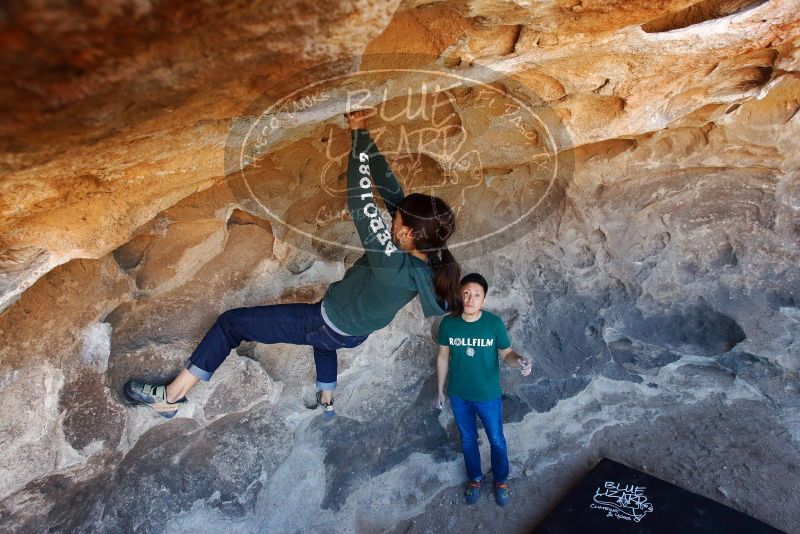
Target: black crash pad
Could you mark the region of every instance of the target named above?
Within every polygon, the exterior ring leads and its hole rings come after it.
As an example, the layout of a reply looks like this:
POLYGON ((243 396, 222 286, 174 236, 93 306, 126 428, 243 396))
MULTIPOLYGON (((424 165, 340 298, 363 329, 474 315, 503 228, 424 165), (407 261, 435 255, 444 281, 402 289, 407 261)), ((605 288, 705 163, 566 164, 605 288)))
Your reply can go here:
POLYGON ((736 510, 604 457, 578 484, 567 496, 533 531, 537 534, 566 534, 570 533, 601 534, 608 533, 675 534, 697 533, 710 534, 773 534, 782 532, 736 510))

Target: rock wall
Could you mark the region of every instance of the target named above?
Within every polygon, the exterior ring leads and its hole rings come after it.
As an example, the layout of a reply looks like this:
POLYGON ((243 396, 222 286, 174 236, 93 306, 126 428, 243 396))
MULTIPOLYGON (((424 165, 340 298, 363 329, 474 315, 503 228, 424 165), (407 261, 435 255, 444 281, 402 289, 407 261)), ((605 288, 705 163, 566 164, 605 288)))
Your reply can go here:
POLYGON ((800 1, 727 0, 630 2, 564 0, 550 3, 450 2, 265 3, 113 2, 66 7, 21 3, 2 8, 0 71, 11 83, 0 89, 0 170, 0 398, 0 521, 12 531, 114 532, 127 531, 423 532, 492 526, 528 532, 600 456, 611 457, 734 507, 788 532, 799 532, 800 430, 800 1), (166 421, 125 401, 120 387, 132 375, 158 381, 173 376, 220 313, 234 307, 317 300, 360 254, 352 223, 340 213, 349 137, 340 116, 356 93, 381 112, 367 123, 407 190, 435 191, 459 210, 453 249, 465 272, 480 271, 491 281, 487 308, 504 317, 516 350, 536 360, 531 378, 503 369, 505 430, 511 457, 512 506, 499 511, 488 497, 467 511, 460 503, 463 465, 451 413, 434 409, 436 320, 424 318, 416 300, 356 349, 339 351, 338 417, 328 421, 313 409, 313 363, 309 346, 242 344, 209 383, 199 383, 176 419, 166 421))

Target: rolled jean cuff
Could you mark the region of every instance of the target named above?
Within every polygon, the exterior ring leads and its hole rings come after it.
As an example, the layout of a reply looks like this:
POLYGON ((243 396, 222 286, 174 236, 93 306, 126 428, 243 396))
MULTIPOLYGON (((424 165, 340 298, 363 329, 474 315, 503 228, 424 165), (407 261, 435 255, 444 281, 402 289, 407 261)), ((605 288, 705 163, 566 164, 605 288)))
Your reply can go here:
POLYGON ((209 381, 213 373, 209 372, 198 367, 191 362, 191 360, 187 360, 185 366, 189 371, 193 375, 201 380, 205 381, 209 381))
POLYGON ((316 389, 319 391, 331 391, 335 390, 337 383, 337 382, 326 383, 317 381, 316 384, 316 389))

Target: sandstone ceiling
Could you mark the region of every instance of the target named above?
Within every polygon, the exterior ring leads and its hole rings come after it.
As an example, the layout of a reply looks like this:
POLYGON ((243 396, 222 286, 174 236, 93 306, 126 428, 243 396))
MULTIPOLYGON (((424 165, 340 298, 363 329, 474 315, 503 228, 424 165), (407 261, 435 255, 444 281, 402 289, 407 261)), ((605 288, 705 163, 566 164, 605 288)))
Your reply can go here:
MULTIPOLYGON (((131 496, 152 494, 144 481, 157 480, 170 489, 170 506, 205 528, 225 528, 263 508, 274 514, 247 526, 310 529, 346 521, 377 528, 436 515, 443 489, 459 483, 458 456, 444 445, 453 435, 452 419, 428 419, 430 327, 413 306, 361 349, 342 352, 342 425, 327 433, 295 407, 306 397, 311 358, 299 348, 243 347, 221 376, 192 399, 195 407, 170 428, 118 400, 119 386, 135 372, 158 379, 177 369, 218 313, 237 306, 316 299, 356 256, 352 249, 331 244, 355 243, 351 222, 336 217, 342 198, 324 192, 344 174, 349 138, 341 117, 349 89, 368 86, 382 115, 368 121, 404 183, 446 183, 461 161, 442 148, 457 140, 464 154, 480 154, 475 186, 442 193, 458 205, 461 239, 498 228, 536 203, 536 216, 509 238, 463 255, 465 269, 491 271, 496 291, 488 303, 504 317, 519 348, 538 356, 535 384, 505 374, 517 469, 563 484, 553 467, 564 461, 574 472, 600 452, 616 447, 646 462, 624 425, 648 425, 660 473, 787 530, 800 519, 786 500, 800 490, 800 402, 800 113, 800 0, 604 0, 401 2, 160 2, 144 0, 72 3, 17 1, 0 6, 0 211, 0 395, 8 409, 0 418, 0 518, 24 527, 42 523, 86 529, 158 531, 170 517, 166 508, 130 508, 131 496), (415 150, 404 145, 403 126, 423 124, 420 118, 385 120, 395 110, 426 105, 419 70, 478 78, 498 95, 536 104, 559 131, 558 157, 566 172, 548 187, 530 161, 543 139, 521 137, 505 106, 468 87, 452 88, 429 118, 449 134, 415 150), (252 162, 234 156, 243 134, 264 106, 293 87, 324 79, 329 99, 303 114, 272 113, 284 126, 264 141, 252 162), (761 420, 737 444, 682 449, 686 461, 673 473, 667 435, 693 443, 721 434, 742 415, 761 420), (182 484, 167 478, 188 465, 171 463, 187 445, 209 460, 182 484), (421 487, 383 519, 358 511, 392 503, 391 489, 412 481, 421 487), (313 511, 301 520, 273 494, 313 495, 313 511), (770 453, 758 473, 727 467, 731 455, 770 453), (366 435, 358 454, 371 461, 350 470, 341 443, 366 435), (768 503, 747 489, 747 477, 764 482, 781 479, 768 503), (301 465, 314 474, 292 488, 287 474, 301 465), (238 469, 229 448, 212 443, 228 435, 228 444, 253 471, 238 469), (416 436, 399 446, 390 437, 399 431, 416 436), (209 479, 222 480, 222 495, 207 490, 209 479), (250 383, 259 393, 247 396, 236 385, 250 383), (65 493, 83 508, 58 504, 65 493), (279 218, 265 216, 264 202, 279 218)), ((528 484, 535 503, 525 521, 537 519, 554 501, 528 484)), ((451 516, 454 526, 480 518, 451 516)))
MULTIPOLYGON (((575 147, 630 142, 665 130, 709 128, 720 143, 745 143, 755 132, 742 130, 743 113, 729 115, 737 106, 752 100, 748 114, 765 123, 788 122, 797 108, 796 1, 685 1, 665 2, 525 2, 377 3, 245 2, 203 6, 194 2, 175 3, 123 2, 40 8, 21 2, 4 7, 2 75, 8 82, 2 89, 0 228, 2 232, 2 310, 47 271, 74 258, 98 258, 129 240, 137 228, 182 199, 224 179, 223 148, 233 120, 272 84, 309 66, 341 58, 354 58, 334 68, 357 70, 360 54, 401 53, 429 54, 456 71, 478 62, 510 77, 551 105, 563 120, 575 147)), ((792 137, 786 137, 770 156, 768 147, 749 147, 759 164, 790 172, 797 167, 796 154, 781 145, 792 137)), ((313 116, 311 125, 336 124, 342 107, 329 106, 326 116, 313 116)), ((274 143, 300 142, 310 132, 302 124, 274 143)), ((380 65, 379 56, 366 56, 371 69, 380 65)))

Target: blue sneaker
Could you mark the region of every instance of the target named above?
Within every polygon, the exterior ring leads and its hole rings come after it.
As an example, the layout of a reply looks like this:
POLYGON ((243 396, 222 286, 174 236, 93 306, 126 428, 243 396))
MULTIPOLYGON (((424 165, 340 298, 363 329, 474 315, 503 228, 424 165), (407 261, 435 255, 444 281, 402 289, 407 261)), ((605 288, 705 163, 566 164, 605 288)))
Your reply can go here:
POLYGON ((316 398, 317 404, 323 408, 323 415, 326 417, 331 417, 335 416, 335 413, 333 405, 334 401, 332 397, 329 403, 325 403, 321 401, 322 391, 317 391, 316 398))
POLYGON ((464 493, 464 498, 466 503, 471 505, 477 502, 480 498, 481 484, 481 480, 470 480, 468 484, 464 493))
POLYGON ((166 397, 166 387, 162 385, 158 386, 147 384, 134 380, 130 380, 124 385, 124 390, 128 397, 141 404, 148 406, 161 416, 165 418, 169 419, 175 416, 178 410, 179 405, 188 402, 185 396, 172 403, 167 402, 166 397))
POLYGON ((510 492, 507 483, 503 482, 495 483, 495 499, 497 504, 502 507, 508 504, 510 492))

